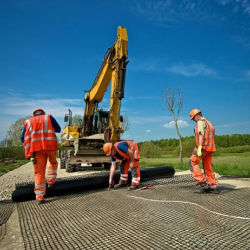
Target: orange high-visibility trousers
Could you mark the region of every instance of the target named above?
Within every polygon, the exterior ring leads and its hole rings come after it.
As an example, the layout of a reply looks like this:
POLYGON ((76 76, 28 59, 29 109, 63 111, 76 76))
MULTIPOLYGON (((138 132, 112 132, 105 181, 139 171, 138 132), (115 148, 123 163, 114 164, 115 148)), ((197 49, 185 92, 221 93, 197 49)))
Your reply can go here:
POLYGON ((44 151, 40 151, 36 152, 34 157, 36 161, 33 167, 34 172, 35 176, 35 187, 34 191, 36 196, 36 200, 43 200, 46 192, 46 182, 45 175, 47 163, 47 157, 49 160, 49 164, 47 176, 48 176, 48 184, 49 184, 53 185, 55 182, 57 174, 57 170, 58 164, 56 157, 56 151, 52 150, 42 150, 44 151))
MULTIPOLYGON (((128 179, 128 175, 129 167, 130 160, 126 159, 122 161, 121 160, 120 167, 120 183, 125 184, 127 184, 128 179)), ((134 165, 131 169, 131 174, 132 178, 131 185, 139 186, 140 182, 140 174, 139 161, 134 160, 134 165)))
POLYGON ((208 152, 204 150, 202 152, 203 156, 202 157, 198 157, 197 154, 197 148, 195 148, 190 158, 189 162, 189 166, 191 173, 194 178, 198 183, 207 182, 208 185, 212 188, 217 188, 218 186, 215 179, 215 174, 213 170, 212 169, 213 166, 212 161, 212 156, 213 152, 208 152), (198 165, 201 160, 203 165, 204 173, 203 173, 198 165))

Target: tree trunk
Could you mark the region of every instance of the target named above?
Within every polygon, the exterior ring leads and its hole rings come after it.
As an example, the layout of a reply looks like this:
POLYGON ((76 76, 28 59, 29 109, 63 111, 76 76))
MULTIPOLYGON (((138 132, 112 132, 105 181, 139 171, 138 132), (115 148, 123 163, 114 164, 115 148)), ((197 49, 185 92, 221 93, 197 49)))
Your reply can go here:
POLYGON ((177 122, 177 119, 175 122, 176 129, 179 137, 180 153, 179 159, 182 164, 183 164, 183 152, 182 139, 181 134, 180 134, 177 122))

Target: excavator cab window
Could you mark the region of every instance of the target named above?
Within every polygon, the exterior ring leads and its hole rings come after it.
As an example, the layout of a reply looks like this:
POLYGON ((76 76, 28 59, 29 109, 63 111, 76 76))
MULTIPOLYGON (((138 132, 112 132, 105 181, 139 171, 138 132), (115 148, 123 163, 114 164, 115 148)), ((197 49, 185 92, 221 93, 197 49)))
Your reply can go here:
POLYGON ((65 114, 64 121, 64 122, 68 122, 69 120, 69 124, 67 125, 71 126, 72 124, 72 112, 69 108, 68 111, 69 109, 69 114, 65 114))
POLYGON ((64 118, 64 122, 68 122, 69 115, 67 113, 64 118))

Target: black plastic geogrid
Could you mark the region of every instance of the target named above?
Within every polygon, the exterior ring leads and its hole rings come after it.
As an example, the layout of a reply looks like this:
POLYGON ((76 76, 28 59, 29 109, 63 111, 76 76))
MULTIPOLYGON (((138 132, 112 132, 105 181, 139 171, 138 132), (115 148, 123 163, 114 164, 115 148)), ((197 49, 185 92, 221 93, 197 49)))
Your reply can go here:
MULTIPOLYGON (((83 191, 87 191, 91 190, 104 188, 108 186, 109 176, 109 172, 105 173, 101 172, 99 173, 86 175, 69 177, 70 178, 57 179, 57 180, 53 189, 46 189, 46 197, 52 197, 58 195, 63 195, 76 192, 83 191)), ((35 199, 34 188, 34 182, 24 183, 16 184, 16 188, 12 194, 12 200, 15 202, 20 202, 35 199)), ((175 173, 174 167, 162 167, 160 168, 141 168, 141 179, 142 181, 149 178, 156 178, 160 176, 168 177, 172 177, 175 173)), ((114 177, 115 183, 118 183, 120 175, 117 170, 114 177)), ((128 179, 130 183, 131 177, 131 172, 130 171, 128 179)))
POLYGON ((226 249, 250 249, 250 212, 249 207, 250 189, 232 189, 220 186, 220 195, 202 193, 199 189, 193 187, 195 183, 190 174, 163 179, 145 180, 142 185, 155 184, 146 190, 127 191, 127 188, 109 191, 105 190, 94 190, 57 197, 49 197, 44 205, 37 205, 36 201, 21 202, 17 204, 21 229, 24 241, 24 245, 26 250, 41 249, 137 249, 226 249))
POLYGON ((4 201, 0 201, 0 241, 2 240, 6 233, 6 223, 11 215, 13 211, 14 205, 14 203, 12 201, 8 200, 2 200, 4 201))

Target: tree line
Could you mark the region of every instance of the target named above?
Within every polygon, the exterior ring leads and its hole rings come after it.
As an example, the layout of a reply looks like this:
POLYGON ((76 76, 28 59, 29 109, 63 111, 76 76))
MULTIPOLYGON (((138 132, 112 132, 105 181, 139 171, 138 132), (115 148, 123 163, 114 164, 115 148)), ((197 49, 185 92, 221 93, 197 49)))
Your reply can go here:
MULTIPOLYGON (((250 134, 233 134, 231 135, 215 135, 215 143, 217 147, 227 148, 230 147, 241 146, 250 145, 250 134)), ((158 146, 163 150, 170 151, 174 150, 178 145, 179 147, 179 139, 171 138, 169 139, 151 140, 150 142, 158 146)), ((189 141, 193 142, 195 146, 195 140, 194 136, 189 136, 187 137, 182 137, 182 139, 183 143, 189 141)), ((141 145, 146 142, 140 142, 141 145)))
MULTIPOLYGON (((164 139, 147 141, 138 143, 141 150, 141 156, 148 158, 156 158, 163 154, 173 154, 178 157, 180 149, 179 139, 171 138, 169 139, 164 139)), ((235 153, 250 152, 250 134, 234 134, 230 135, 215 135, 215 142, 217 149, 216 155, 220 155, 220 153, 235 153)), ((190 156, 195 146, 195 136, 182 137, 183 151, 183 156, 188 157, 190 156)))

